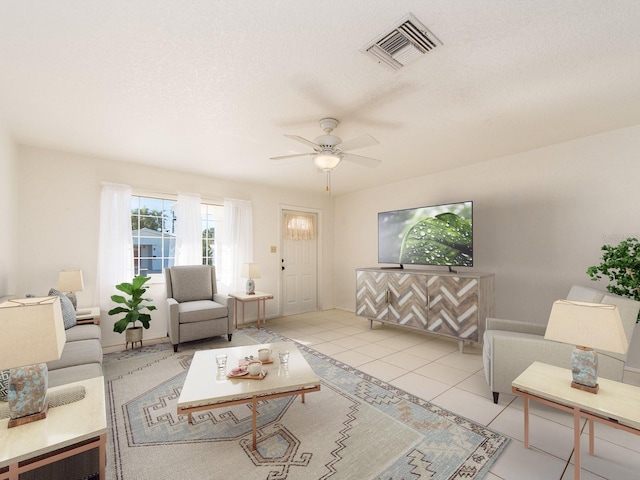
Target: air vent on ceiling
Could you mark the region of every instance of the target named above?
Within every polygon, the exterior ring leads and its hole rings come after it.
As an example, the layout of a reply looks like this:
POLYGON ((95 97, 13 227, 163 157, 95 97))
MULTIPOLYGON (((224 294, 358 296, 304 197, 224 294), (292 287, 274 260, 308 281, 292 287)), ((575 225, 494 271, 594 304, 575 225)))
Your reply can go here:
POLYGON ((373 57, 376 61, 396 70, 400 69, 441 45, 441 41, 410 13, 395 26, 378 37, 360 50, 373 57))

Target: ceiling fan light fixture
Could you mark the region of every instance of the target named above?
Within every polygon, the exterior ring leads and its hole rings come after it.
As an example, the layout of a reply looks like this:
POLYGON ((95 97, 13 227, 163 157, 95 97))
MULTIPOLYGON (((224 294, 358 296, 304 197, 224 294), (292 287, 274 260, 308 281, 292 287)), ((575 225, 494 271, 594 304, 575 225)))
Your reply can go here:
POLYGON ((342 159, 342 155, 327 152, 323 152, 316 155, 313 159, 316 166, 320 169, 324 171, 330 171, 334 169, 338 165, 342 159))

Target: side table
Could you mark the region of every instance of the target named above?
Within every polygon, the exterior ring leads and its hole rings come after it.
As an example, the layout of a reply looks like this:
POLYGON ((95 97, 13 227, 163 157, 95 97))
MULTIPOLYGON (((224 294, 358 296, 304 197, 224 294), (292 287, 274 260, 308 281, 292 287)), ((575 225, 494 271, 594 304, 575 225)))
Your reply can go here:
POLYGON ((13 428, 8 428, 8 418, 0 420, 0 480, 18 480, 20 474, 93 449, 99 448, 99 472, 101 480, 105 480, 106 456, 106 438, 107 432, 104 381, 103 377, 96 377, 91 379, 51 388, 50 393, 63 391, 74 386, 83 386, 85 390, 85 397, 78 401, 48 409, 47 418, 13 428), (29 459, 37 459, 30 463, 29 459))
POLYGON ((261 316, 260 311, 260 306, 262 302, 263 315, 262 319, 264 324, 266 325, 266 300, 273 299, 273 295, 269 293, 256 291, 254 294, 248 294, 241 292, 234 293, 229 295, 230 297, 234 298, 235 320, 235 329, 238 325, 238 302, 242 303, 242 324, 245 320, 245 303, 253 302, 257 302, 257 320, 258 330, 260 327, 261 316))
POLYGON ((640 436, 640 387, 614 381, 599 377, 598 382, 600 388, 597 394, 587 392, 571 387, 572 374, 571 370, 538 362, 534 362, 512 382, 512 392, 524 398, 524 447, 529 448, 529 399, 573 414, 574 420, 574 480, 580 480, 580 418, 587 418, 589 427, 589 454, 594 455, 594 422, 599 422, 640 436))
POLYGON ((91 323, 100 324, 100 307, 91 307, 89 308, 78 308, 76 314, 76 318, 77 324, 84 324, 91 323))

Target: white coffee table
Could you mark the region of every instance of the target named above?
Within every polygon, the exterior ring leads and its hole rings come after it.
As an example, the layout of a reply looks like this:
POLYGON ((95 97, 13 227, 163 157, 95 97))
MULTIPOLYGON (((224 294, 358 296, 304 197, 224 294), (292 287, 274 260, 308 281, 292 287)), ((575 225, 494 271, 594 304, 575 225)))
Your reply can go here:
POLYGON ((189 423, 192 423, 192 412, 247 403, 252 403, 253 450, 256 450, 257 424, 257 401, 300 394, 304 404, 306 393, 320 391, 320 381, 293 342, 276 343, 196 351, 192 361, 179 398, 177 408, 178 414, 187 414, 189 423), (263 365, 263 370, 269 373, 261 380, 240 377, 228 379, 226 374, 239 364, 239 361, 252 355, 257 358, 259 348, 268 348, 272 350, 273 363, 263 365), (226 371, 217 371, 215 357, 220 354, 227 354, 227 364, 226 371), (288 366, 281 365, 277 353, 284 350, 290 351, 288 366))

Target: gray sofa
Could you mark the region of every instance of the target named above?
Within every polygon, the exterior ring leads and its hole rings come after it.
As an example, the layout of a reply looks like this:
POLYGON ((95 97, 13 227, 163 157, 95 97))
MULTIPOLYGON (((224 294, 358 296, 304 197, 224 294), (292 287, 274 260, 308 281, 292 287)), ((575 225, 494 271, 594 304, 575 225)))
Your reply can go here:
MULTIPOLYGON (((493 393, 494 403, 498 403, 499 393, 511 393, 511 383, 536 360, 563 368, 571 368, 571 352, 575 346, 543 339, 547 325, 503 319, 487 318, 483 346, 483 360, 486 379, 493 393)), ((573 286, 566 297, 569 300, 618 305, 627 340, 631 340, 640 308, 640 302, 588 287, 573 286)), ((598 351, 598 376, 622 382, 627 355, 598 351)))
POLYGON ((49 373, 48 378, 49 386, 52 387, 79 381, 98 376, 102 376, 102 362, 103 358, 101 340, 101 329, 99 325, 91 324, 76 325, 76 312, 71 302, 66 296, 52 289, 48 295, 58 295, 61 300, 61 306, 65 327, 66 341, 60 359, 46 363, 49 373))
POLYGON ((100 326, 92 324, 74 325, 66 331, 66 342, 60 359, 47 363, 49 373, 48 377, 49 387, 53 387, 103 375, 102 368, 102 357, 101 334, 100 326))

